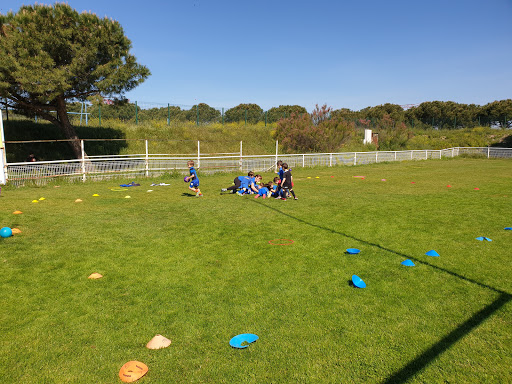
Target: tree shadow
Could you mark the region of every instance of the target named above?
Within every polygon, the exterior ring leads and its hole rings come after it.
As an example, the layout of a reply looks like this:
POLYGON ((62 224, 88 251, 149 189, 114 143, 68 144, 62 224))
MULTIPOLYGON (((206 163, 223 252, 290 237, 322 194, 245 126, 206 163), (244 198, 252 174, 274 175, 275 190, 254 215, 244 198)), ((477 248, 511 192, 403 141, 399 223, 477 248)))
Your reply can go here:
MULTIPOLYGON (((69 145, 64 136, 61 130, 53 124, 46 122, 36 122, 28 120, 12 120, 8 121, 4 121, 4 130, 6 145, 6 155, 8 163, 17 162, 24 162, 29 154, 34 154, 38 161, 53 160, 61 160, 74 159, 75 156, 69 145), (45 141, 47 142, 20 143, 9 143, 9 141, 45 141)), ((84 140, 85 151, 89 156, 108 155, 115 155, 120 153, 122 149, 127 147, 126 137, 123 131, 112 128, 93 126, 74 127, 79 137, 84 140)))
MULTIPOLYGON (((257 204, 303 224, 349 238, 373 247, 413 260, 418 263, 428 266, 440 272, 448 274, 457 278, 474 284, 482 288, 490 290, 499 294, 496 300, 474 314, 467 320, 458 326, 449 333, 408 363, 402 368, 394 373, 382 383, 387 384, 404 383, 423 369, 462 338, 471 332, 500 309, 512 300, 512 295, 507 292, 464 276, 444 268, 431 264, 430 263, 366 240, 320 225, 309 222, 257 201, 250 200, 257 204)), ((350 286, 353 281, 349 281, 350 286)))

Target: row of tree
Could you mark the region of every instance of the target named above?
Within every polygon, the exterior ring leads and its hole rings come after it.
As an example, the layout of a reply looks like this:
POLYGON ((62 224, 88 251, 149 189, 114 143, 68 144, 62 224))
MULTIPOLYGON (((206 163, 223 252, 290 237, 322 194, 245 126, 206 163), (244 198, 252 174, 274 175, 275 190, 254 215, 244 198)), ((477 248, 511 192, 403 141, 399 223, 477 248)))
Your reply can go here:
MULTIPOLYGON (((512 99, 491 102, 483 106, 441 101, 424 102, 414 107, 405 110, 400 105, 392 104, 385 104, 354 111, 345 108, 334 110, 329 110, 328 118, 340 118, 354 122, 358 126, 376 127, 383 118, 389 119, 396 124, 403 123, 411 127, 448 129, 469 128, 480 126, 510 127, 512 123, 512 99)), ((117 119, 127 121, 167 120, 172 121, 192 121, 201 124, 216 122, 246 122, 250 124, 255 124, 259 122, 274 123, 293 114, 303 115, 307 113, 306 108, 296 105, 283 105, 271 108, 267 112, 256 104, 240 104, 223 112, 204 103, 195 105, 188 109, 182 109, 178 106, 173 106, 154 108, 142 108, 126 100, 117 100, 110 104, 96 102, 87 109, 91 117, 106 119, 117 119)), ((79 102, 70 105, 69 111, 80 112, 83 108, 79 102)))

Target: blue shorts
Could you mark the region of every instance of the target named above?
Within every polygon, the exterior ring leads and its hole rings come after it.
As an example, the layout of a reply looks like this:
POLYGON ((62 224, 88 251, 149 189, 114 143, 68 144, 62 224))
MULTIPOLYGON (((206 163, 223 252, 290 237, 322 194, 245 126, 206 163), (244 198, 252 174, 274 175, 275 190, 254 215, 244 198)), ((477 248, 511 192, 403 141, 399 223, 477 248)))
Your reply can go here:
POLYGON ((190 181, 190 188, 195 188, 199 187, 199 181, 198 179, 194 179, 191 183, 190 181))

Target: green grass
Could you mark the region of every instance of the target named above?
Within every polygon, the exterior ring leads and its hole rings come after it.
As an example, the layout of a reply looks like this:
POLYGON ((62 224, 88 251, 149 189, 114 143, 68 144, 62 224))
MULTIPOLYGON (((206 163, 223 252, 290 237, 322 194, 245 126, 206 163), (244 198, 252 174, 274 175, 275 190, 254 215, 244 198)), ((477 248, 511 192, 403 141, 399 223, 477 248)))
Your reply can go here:
MULTIPOLYGON (((232 383, 236 382, 259 383, 379 383, 383 382, 442 383, 511 383, 512 266, 510 256, 512 232, 502 229, 512 225, 510 212, 512 193, 512 160, 455 159, 451 160, 394 163, 352 167, 294 169, 295 190, 300 200, 277 201, 218 194, 221 188, 229 185, 234 175, 200 176, 203 198, 189 197, 183 179, 170 179, 170 187, 148 187, 153 180, 138 179, 142 185, 119 193, 110 190, 117 182, 103 182, 42 187, 3 187, 0 199, 0 226, 18 227, 22 233, 0 241, 2 273, 0 284, 0 363, 3 383, 119 383, 118 371, 129 359, 145 362, 150 370, 140 383, 232 383), (261 339, 242 351, 230 348, 229 339, 240 333, 256 333, 261 339), (170 348, 148 351, 144 345, 157 333, 172 339, 170 348), (354 289, 348 282, 355 273, 367 282, 367 289, 354 289), (292 246, 274 246, 267 242, 274 239, 293 239, 292 246), (359 255, 346 255, 343 250, 352 247, 362 249, 359 255), (417 265, 409 269, 399 264, 408 257, 417 265), (431 248, 440 253, 439 259, 423 255, 431 248), (105 275, 101 280, 86 279, 93 271, 105 275), (493 242, 478 242, 477 236, 489 236, 493 242), (36 204, 30 201, 42 197, 47 199, 36 204)), ((265 173, 264 181, 275 176, 265 173)))

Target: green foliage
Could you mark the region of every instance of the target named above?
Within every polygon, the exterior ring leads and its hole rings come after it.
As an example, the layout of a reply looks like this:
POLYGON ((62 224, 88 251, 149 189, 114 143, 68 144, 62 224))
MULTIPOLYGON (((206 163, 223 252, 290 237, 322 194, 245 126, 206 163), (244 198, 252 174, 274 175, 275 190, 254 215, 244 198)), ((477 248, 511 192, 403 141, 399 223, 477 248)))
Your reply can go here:
POLYGON ((205 103, 201 103, 196 106, 195 105, 189 110, 184 113, 186 120, 191 121, 197 121, 201 123, 208 123, 219 122, 221 118, 221 112, 205 103))
POLYGON ((498 125, 503 128, 508 128, 512 127, 512 99, 506 99, 508 100, 495 101, 484 106, 481 111, 484 120, 483 123, 491 125, 498 125))
POLYGON ((225 121, 237 123, 238 122, 245 122, 246 118, 248 123, 255 124, 260 121, 264 119, 263 109, 256 104, 240 104, 234 108, 228 109, 225 113, 225 121))
POLYGON ((355 130, 354 125, 347 122, 341 119, 330 119, 330 112, 332 110, 325 105, 319 108, 318 104, 311 114, 306 113, 298 115, 294 114, 290 117, 278 121, 275 136, 287 151, 310 152, 331 152, 338 151, 354 134, 355 130))
MULTIPOLYGON (((22 6, 17 13, 10 12, 0 17, 0 96, 6 98, 11 107, 30 116, 38 115, 60 127, 68 138, 76 138, 76 134, 68 121, 66 103, 76 100, 84 100, 90 96, 100 94, 121 94, 136 87, 150 75, 149 70, 136 62, 135 57, 129 53, 131 43, 118 22, 106 17, 101 19, 94 14, 85 12, 79 13, 66 4, 56 3, 52 6, 36 4, 31 6, 22 6), (50 112, 57 111, 58 117, 50 112)), ((79 149, 75 144, 73 150, 79 153, 79 149)))
POLYGON ((307 113, 307 110, 303 107, 296 105, 280 105, 279 107, 275 107, 271 108, 267 111, 267 122, 272 123, 276 122, 281 119, 289 117, 295 113, 296 115, 305 114, 307 113))
POLYGON ((405 149, 408 141, 412 137, 412 133, 403 122, 396 123, 391 117, 390 115, 384 114, 380 119, 376 130, 378 133, 378 146, 379 150, 400 150, 405 149))

